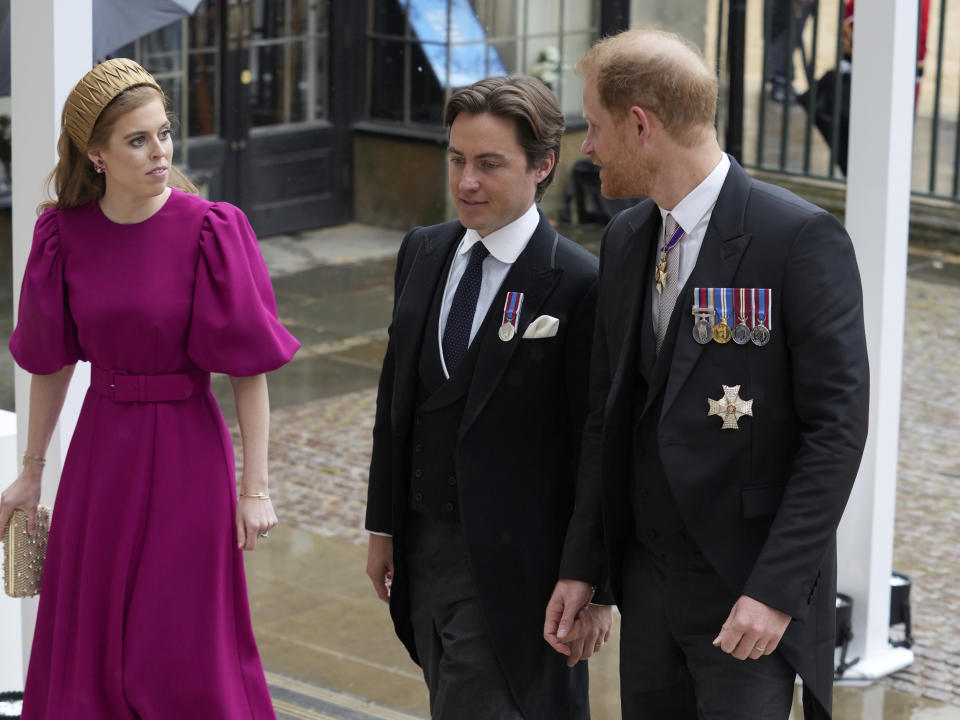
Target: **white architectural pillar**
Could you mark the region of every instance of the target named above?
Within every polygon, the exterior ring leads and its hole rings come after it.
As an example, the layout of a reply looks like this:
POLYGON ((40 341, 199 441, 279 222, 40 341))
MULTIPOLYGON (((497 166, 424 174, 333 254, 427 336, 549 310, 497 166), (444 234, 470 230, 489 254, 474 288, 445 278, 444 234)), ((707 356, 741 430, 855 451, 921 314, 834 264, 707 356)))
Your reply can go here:
MULTIPOLYGON (((43 198, 43 182, 55 163, 61 110, 67 95, 85 71, 91 67, 92 49, 92 0, 13 0, 11 7, 11 60, 13 209, 12 222, 14 317, 24 268, 31 244, 37 206, 43 198)), ((62 462, 75 425, 83 395, 89 382, 89 370, 87 366, 77 368, 59 424, 47 453, 47 463, 43 479, 42 503, 53 504, 62 462)), ((38 601, 34 599, 0 607, 1 613, 19 613, 22 632, 21 643, 15 646, 0 642, 0 655, 6 663, 8 653, 16 653, 22 661, 21 676, 26 671, 38 601)), ((29 375, 17 368, 15 382, 18 440, 18 455, 25 450, 29 400, 29 375)), ((7 467, 2 467, 4 486, 13 478, 7 477, 7 467)))
POLYGON ((917 27, 916 0, 875 0, 857 3, 854 27, 849 156, 845 223, 855 245, 863 281, 866 330, 871 369, 870 430, 860 472, 839 532, 839 591, 853 596, 853 638, 847 658, 861 658, 843 677, 873 679, 901 669, 913 661, 913 652, 889 645, 889 608, 896 490, 910 190, 917 27))

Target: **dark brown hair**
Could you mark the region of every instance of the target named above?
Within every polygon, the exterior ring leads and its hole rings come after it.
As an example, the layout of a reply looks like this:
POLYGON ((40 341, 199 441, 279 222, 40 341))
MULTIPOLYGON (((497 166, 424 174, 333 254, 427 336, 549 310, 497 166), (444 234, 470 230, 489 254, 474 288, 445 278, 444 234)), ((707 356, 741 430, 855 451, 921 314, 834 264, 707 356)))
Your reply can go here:
POLYGON ((486 113, 513 120, 517 131, 517 139, 526 156, 529 170, 535 169, 544 158, 553 155, 554 165, 547 177, 538 184, 534 200, 539 201, 553 180, 559 162, 561 143, 565 125, 565 119, 553 94, 540 80, 529 76, 489 77, 455 92, 446 103, 443 119, 444 127, 449 128, 460 113, 475 115, 486 113))
MULTIPOLYGON (((147 85, 140 85, 129 88, 118 95, 104 108, 94 125, 87 148, 79 149, 71 139, 66 122, 67 107, 62 111, 61 130, 57 147, 59 161, 46 180, 48 198, 38 208, 39 213, 50 207, 65 208, 78 207, 101 198, 105 191, 105 177, 95 172, 87 153, 90 148, 106 145, 117 121, 121 116, 150 102, 159 99, 167 110, 167 98, 154 87, 147 85), (51 186, 56 199, 49 197, 51 186)), ((175 168, 171 166, 169 184, 183 191, 197 193, 197 187, 175 168)))
POLYGON ((595 81, 600 101, 608 111, 625 111, 634 106, 641 107, 654 113, 675 140, 684 145, 695 145, 706 127, 713 127, 718 93, 718 84, 715 72, 707 66, 698 47, 678 34, 655 30, 634 29, 601 39, 578 61, 575 70, 579 76, 595 81))

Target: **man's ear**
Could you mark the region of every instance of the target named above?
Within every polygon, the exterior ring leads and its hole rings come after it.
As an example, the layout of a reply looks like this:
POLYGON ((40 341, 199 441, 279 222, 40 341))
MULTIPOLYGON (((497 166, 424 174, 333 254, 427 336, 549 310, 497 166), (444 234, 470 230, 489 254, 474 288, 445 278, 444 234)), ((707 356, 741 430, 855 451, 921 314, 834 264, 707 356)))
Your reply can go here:
POLYGON ((630 107, 630 116, 628 121, 632 126, 638 138, 642 141, 648 140, 652 126, 648 112, 644 108, 637 106, 630 107))
POLYGON ((544 180, 551 172, 556 162, 556 157, 554 153, 551 153, 543 156, 538 163, 535 170, 535 177, 538 184, 544 180))

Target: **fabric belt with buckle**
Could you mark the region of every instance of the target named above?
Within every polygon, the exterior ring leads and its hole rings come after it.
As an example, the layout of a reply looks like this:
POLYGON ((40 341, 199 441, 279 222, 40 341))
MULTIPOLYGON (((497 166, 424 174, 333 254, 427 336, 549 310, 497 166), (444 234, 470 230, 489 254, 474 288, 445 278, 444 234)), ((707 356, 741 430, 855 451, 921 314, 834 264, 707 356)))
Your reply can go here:
POLYGON ((123 371, 107 370, 92 365, 90 390, 115 402, 164 402, 181 401, 200 394, 209 388, 210 374, 203 371, 151 375, 129 374, 123 371))

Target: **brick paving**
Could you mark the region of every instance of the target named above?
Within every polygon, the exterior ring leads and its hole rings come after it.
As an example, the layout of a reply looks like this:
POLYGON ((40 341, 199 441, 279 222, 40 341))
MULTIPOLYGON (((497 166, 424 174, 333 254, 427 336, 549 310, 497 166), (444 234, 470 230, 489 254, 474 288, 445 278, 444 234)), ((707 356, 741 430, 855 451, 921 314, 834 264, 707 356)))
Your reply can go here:
MULTIPOLYGON (((960 541, 960 327, 957 321, 960 287, 908 278, 899 472, 894 567, 910 576, 916 661, 911 667, 881 681, 894 689, 960 706, 960 541)), ((359 544, 367 542, 362 527, 376 390, 372 388, 277 410, 272 413, 271 460, 271 490, 282 522, 315 533, 359 544)))

